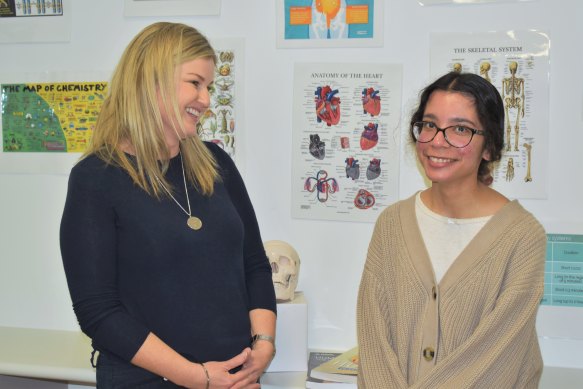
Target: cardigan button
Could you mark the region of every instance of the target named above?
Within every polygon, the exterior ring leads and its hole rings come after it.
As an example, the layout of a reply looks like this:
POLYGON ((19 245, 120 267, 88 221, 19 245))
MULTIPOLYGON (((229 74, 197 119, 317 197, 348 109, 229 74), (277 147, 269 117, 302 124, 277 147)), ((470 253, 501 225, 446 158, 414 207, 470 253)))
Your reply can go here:
POLYGON ((434 359, 435 353, 434 349, 431 347, 426 347, 423 351, 423 356, 426 361, 431 361, 434 359))
POLYGON ((433 286, 432 289, 432 296, 435 301, 437 297, 437 290, 435 286, 433 286))

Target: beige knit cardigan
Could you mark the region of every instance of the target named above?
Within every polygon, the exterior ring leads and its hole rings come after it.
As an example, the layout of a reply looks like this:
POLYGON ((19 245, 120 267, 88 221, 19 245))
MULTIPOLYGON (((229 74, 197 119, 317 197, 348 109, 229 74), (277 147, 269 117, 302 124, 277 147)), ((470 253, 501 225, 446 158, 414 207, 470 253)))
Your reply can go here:
POLYGON ((462 389, 467 388, 537 388, 543 366, 535 328, 536 313, 543 293, 546 238, 544 229, 537 220, 516 201, 511 201, 492 217, 452 264, 440 283, 436 285, 434 274, 415 216, 415 195, 388 208, 378 218, 370 244, 360 286, 357 307, 357 330, 360 359, 358 387, 371 389, 432 388, 462 389))

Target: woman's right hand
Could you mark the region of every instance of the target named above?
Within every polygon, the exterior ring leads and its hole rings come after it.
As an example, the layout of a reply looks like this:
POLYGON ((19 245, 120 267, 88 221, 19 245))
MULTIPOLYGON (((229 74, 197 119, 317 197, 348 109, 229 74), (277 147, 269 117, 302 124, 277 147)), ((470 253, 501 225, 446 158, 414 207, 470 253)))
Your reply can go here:
MULTIPOLYGON (((218 362, 204 362, 204 368, 199 364, 195 364, 197 371, 197 383, 193 386, 188 386, 193 389, 207 389, 207 377, 206 373, 207 371, 210 382, 209 389, 227 389, 241 381, 247 379, 246 373, 241 371, 231 374, 229 371, 244 364, 250 356, 251 350, 250 348, 245 348, 240 354, 226 361, 218 362)), ((260 388, 258 384, 256 388, 260 388)))

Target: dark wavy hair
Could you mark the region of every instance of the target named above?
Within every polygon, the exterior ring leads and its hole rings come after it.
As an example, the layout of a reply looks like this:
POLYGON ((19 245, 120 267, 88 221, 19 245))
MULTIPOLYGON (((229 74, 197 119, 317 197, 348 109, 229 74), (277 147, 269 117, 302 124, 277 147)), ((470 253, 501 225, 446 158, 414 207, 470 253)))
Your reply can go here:
POLYGON ((450 72, 440 77, 421 92, 419 104, 411 118, 410 127, 410 138, 415 142, 412 128, 414 123, 422 120, 429 99, 434 91, 458 92, 472 99, 476 108, 477 114, 484 133, 484 148, 490 155, 489 162, 483 159, 480 164, 478 172, 478 179, 486 184, 490 184, 492 180, 490 172, 491 164, 501 159, 504 142, 504 107, 502 99, 497 89, 488 81, 478 75, 471 73, 450 72))

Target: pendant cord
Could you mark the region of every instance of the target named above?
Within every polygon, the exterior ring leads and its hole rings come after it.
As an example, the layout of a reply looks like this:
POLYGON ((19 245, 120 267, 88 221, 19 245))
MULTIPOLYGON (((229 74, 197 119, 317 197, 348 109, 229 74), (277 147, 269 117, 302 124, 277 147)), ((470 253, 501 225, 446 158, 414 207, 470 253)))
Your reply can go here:
POLYGON ((185 172, 184 165, 181 153, 179 150, 179 154, 181 162, 182 172, 184 185, 186 196, 188 208, 188 211, 182 206, 172 194, 169 189, 165 186, 161 180, 157 177, 156 178, 162 187, 174 201, 183 211, 186 215, 190 217, 192 216, 190 203, 186 180, 185 176, 185 172))

